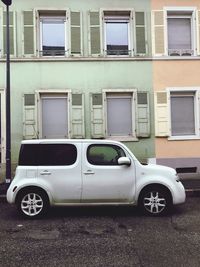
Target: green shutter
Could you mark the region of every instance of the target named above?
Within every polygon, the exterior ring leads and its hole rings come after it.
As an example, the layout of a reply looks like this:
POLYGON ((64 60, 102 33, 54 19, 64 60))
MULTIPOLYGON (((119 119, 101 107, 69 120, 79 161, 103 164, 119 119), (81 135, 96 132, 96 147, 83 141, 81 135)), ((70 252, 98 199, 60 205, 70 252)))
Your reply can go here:
POLYGON ((152 11, 152 24, 153 30, 152 34, 153 48, 153 55, 158 56, 163 56, 165 53, 164 33, 164 11, 160 10, 154 10, 156 11, 152 11))
POLYGON ((34 12, 32 11, 24 11, 23 14, 23 52, 24 56, 33 55, 35 54, 35 34, 34 17, 34 12))
POLYGON ((150 135, 150 115, 149 98, 149 94, 146 92, 138 92, 137 95, 137 128, 136 126, 137 137, 149 137, 150 135))
POLYGON ((90 46, 90 54, 93 55, 99 55, 101 52, 101 40, 100 35, 101 37, 100 30, 100 16, 99 12, 89 12, 89 18, 90 36, 89 44, 90 46))
POLYGON ((71 113, 71 138, 84 138, 85 136, 85 129, 84 110, 84 95, 82 94, 72 94, 72 98, 71 113))
POLYGON ((166 92, 156 92, 155 95, 155 134, 160 137, 169 136, 169 106, 166 92))
POLYGON ((135 24, 136 42, 136 55, 145 54, 146 54, 146 36, 145 19, 145 13, 143 12, 136 12, 135 15, 135 24))
MULTIPOLYGON (((14 56, 15 54, 16 56, 16 42, 15 25, 15 12, 11 11, 9 12, 10 26, 9 24, 10 33, 10 55, 14 56)), ((6 45, 7 47, 7 40, 6 23, 7 25, 6 18, 6 13, 4 10, 3 15, 3 54, 5 55, 7 50, 6 45)))
POLYGON ((105 136, 104 118, 103 111, 103 99, 102 94, 91 94, 91 134, 92 138, 104 138, 105 136))
POLYGON ((33 94, 25 94, 23 98, 23 138, 26 139, 34 139, 38 138, 38 133, 36 119, 36 110, 35 99, 35 95, 33 94))
POLYGON ((82 53, 82 46, 81 41, 82 43, 81 36, 81 13, 79 12, 71 12, 71 54, 74 55, 81 55, 82 53))

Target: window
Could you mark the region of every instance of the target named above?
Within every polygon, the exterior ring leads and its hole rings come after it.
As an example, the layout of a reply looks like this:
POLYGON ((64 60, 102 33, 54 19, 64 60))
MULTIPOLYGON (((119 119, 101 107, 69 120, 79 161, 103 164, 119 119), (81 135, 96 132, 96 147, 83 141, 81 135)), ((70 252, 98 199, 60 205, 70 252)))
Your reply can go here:
POLYGON ((167 17, 168 39, 168 55, 173 56, 189 56, 194 55, 194 24, 194 16, 192 11, 168 11, 167 13, 167 17))
POLYGON ((147 45, 146 22, 146 17, 144 12, 136 12, 132 9, 120 10, 104 10, 99 11, 90 11, 89 16, 89 54, 92 56, 100 56, 98 55, 107 56, 120 57, 137 56, 142 56, 146 55, 147 51, 147 45))
POLYGON ((56 138, 60 139, 69 138, 85 138, 84 106, 84 98, 82 93, 72 93, 69 91, 61 90, 59 93, 59 90, 43 90, 37 91, 36 95, 34 94, 25 94, 23 98, 23 135, 24 139, 51 138, 56 138), (35 101, 36 97, 39 101, 35 101))
POLYGON ((104 24, 105 30, 104 34, 105 44, 105 51, 107 55, 129 55, 131 51, 130 50, 130 31, 129 33, 130 25, 130 12, 104 12, 104 24))
POLYGON ((75 163, 77 158, 77 150, 75 146, 70 144, 25 144, 21 146, 21 147, 19 159, 19 165, 24 166, 60 166, 71 165, 75 163))
POLYGON ((162 10, 152 10, 152 39, 153 43, 152 50, 154 56, 195 56, 200 54, 200 45, 199 33, 200 23, 198 17, 199 10, 198 12, 195 7, 167 7, 162 10))
POLYGON ((135 107, 132 93, 107 93, 106 95, 106 99, 107 121, 107 135, 110 136, 133 136, 135 125, 133 125, 133 114, 135 107))
POLYGON ((170 94, 171 108, 171 135, 174 136, 191 136, 196 134, 195 123, 195 93, 193 92, 179 92, 173 92, 170 94))
POLYGON ((114 138, 120 141, 124 141, 137 140, 136 137, 150 137, 150 119, 149 100, 149 96, 148 92, 138 92, 134 89, 115 90, 113 89, 105 89, 102 94, 100 93, 91 94, 91 137, 96 139, 99 138, 114 138))
POLYGON ((118 160, 120 157, 124 157, 126 156, 124 151, 119 147, 114 145, 90 145, 87 151, 87 156, 88 162, 94 165, 118 165, 118 160))
POLYGON ((61 12, 55 13, 51 13, 44 14, 46 13, 40 13, 40 52, 42 56, 64 56, 66 52, 67 48, 66 47, 66 17, 65 12, 61 12))
POLYGON ((169 140, 181 140, 196 139, 200 139, 200 88, 194 88, 187 87, 183 88, 169 88, 165 91, 155 92, 155 130, 156 136, 161 137, 169 137, 169 140))

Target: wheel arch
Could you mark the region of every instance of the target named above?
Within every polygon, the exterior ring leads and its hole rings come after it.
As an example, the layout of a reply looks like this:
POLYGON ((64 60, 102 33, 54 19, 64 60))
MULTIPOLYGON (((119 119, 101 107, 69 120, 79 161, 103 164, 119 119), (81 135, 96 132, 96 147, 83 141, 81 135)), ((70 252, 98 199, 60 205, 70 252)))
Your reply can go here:
POLYGON ((150 183, 152 184, 148 184, 142 187, 138 194, 137 200, 137 204, 138 204, 141 197, 144 191, 146 191, 148 189, 157 187, 161 188, 161 189, 166 191, 171 202, 172 204, 173 202, 173 196, 171 190, 165 185, 158 183, 150 183))
POLYGON ((34 190, 42 192, 46 197, 50 205, 51 201, 51 199, 47 191, 43 188, 38 186, 32 185, 32 186, 30 185, 28 186, 26 186, 22 188, 20 188, 16 195, 15 199, 15 203, 16 205, 19 199, 21 194, 28 190, 34 190))

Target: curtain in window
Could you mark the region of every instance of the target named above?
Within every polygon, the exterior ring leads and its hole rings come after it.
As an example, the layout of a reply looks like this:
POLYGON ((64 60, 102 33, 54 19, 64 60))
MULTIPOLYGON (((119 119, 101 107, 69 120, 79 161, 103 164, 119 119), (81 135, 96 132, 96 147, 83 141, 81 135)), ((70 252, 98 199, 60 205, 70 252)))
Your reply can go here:
POLYGON ((120 98, 108 97, 107 100, 107 119, 108 135, 113 136, 128 136, 132 135, 132 110, 131 106, 132 104, 131 97, 124 98, 120 98))
POLYGON ((191 19, 189 18, 168 18, 168 49, 192 49, 191 38, 191 19))
POLYGON ((195 125, 194 104, 194 96, 190 95, 192 96, 171 96, 171 118, 172 132, 172 136, 195 135, 195 125))

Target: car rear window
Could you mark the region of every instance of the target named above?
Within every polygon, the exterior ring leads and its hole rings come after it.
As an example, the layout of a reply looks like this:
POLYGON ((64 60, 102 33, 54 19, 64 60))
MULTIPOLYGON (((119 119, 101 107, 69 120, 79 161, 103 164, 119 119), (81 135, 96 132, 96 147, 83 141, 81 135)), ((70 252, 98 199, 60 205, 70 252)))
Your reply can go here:
POLYGON ((60 166, 71 165, 75 163, 77 158, 77 151, 76 146, 75 146, 71 144, 22 144, 21 146, 19 158, 19 165, 22 166, 60 166))

